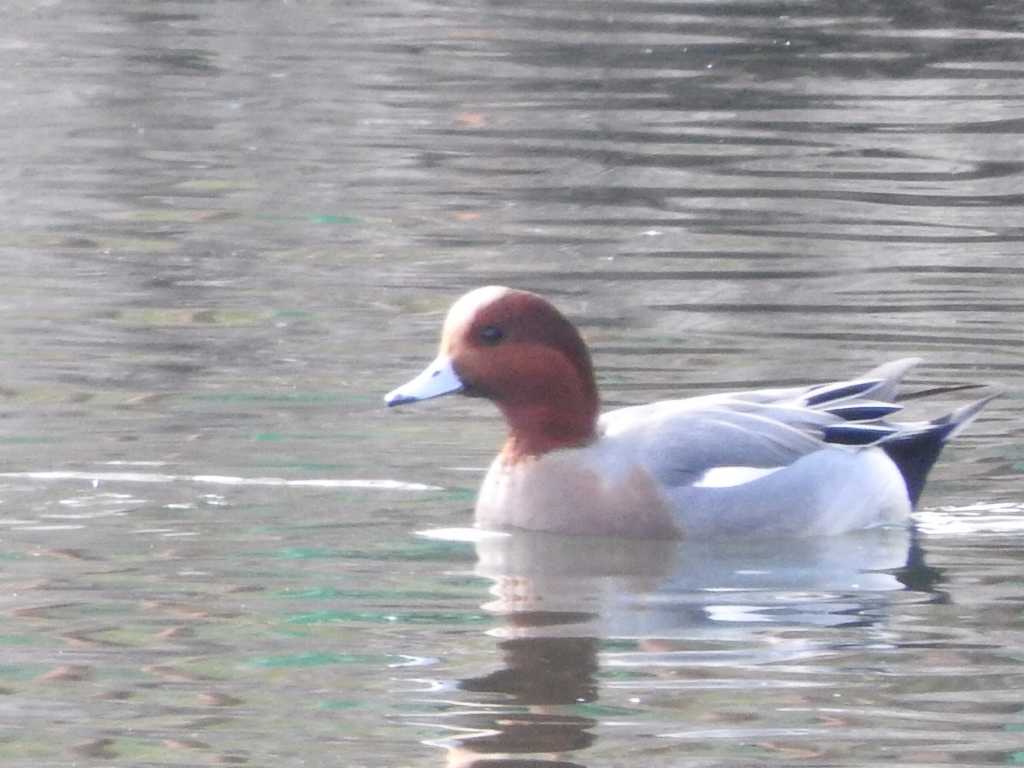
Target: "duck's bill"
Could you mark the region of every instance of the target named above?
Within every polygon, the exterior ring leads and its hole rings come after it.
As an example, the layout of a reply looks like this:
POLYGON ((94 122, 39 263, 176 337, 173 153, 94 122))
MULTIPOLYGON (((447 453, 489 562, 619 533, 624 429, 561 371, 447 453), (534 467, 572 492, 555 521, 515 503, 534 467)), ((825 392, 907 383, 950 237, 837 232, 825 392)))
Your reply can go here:
POLYGON ((461 391, 466 387, 455 371, 448 357, 441 355, 436 358, 426 369, 413 379, 388 393, 385 397, 385 401, 388 406, 394 406, 426 400, 461 391))

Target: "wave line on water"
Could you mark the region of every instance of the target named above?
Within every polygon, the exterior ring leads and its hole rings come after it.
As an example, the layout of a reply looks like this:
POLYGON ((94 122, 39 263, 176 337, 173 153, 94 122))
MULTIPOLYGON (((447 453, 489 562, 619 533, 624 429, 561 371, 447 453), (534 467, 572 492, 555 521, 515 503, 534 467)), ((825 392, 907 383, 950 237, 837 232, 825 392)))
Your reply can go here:
POLYGON ((101 482, 152 483, 192 482, 202 484, 242 486, 301 487, 417 491, 435 491, 444 490, 441 486, 388 479, 333 479, 329 478, 292 480, 273 477, 260 477, 250 478, 235 476, 207 475, 179 475, 162 473, 136 472, 41 471, 0 473, 0 478, 39 480, 82 480, 97 484, 101 482))

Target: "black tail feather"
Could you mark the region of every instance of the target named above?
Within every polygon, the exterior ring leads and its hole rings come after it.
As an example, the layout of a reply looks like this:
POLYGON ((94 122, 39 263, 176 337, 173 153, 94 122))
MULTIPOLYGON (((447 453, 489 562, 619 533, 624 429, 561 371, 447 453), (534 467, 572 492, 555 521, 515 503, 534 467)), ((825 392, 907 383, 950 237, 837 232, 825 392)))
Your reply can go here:
POLYGON ((947 439, 954 427, 947 424, 930 426, 923 430, 901 434, 882 442, 880 446, 895 464, 903 477, 912 506, 916 507, 930 470, 938 458, 947 439))
POLYGON ((919 428, 900 433, 882 441, 878 444, 896 465, 904 479, 911 503, 916 507, 929 472, 948 440, 958 434, 972 422, 988 402, 998 395, 997 393, 962 407, 919 428))

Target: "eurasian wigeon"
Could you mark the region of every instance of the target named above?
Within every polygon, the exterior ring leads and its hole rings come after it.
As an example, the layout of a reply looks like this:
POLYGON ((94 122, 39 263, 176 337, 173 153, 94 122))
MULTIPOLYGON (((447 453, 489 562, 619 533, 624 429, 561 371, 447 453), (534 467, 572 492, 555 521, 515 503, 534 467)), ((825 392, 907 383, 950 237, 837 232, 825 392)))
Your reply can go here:
POLYGON ((767 389, 656 402, 599 413, 599 400, 589 352, 577 329, 549 302, 534 293, 489 285, 458 298, 445 319, 438 356, 420 375, 386 395, 387 405, 395 406, 455 393, 488 398, 503 412, 509 437, 486 473, 476 504, 476 525, 491 529, 515 528, 568 534, 641 537, 702 537, 720 535, 823 535, 906 521, 945 442, 965 428, 992 397, 984 398, 928 423, 900 424, 886 420, 901 407, 891 403, 898 381, 917 360, 905 359, 883 365, 854 380, 795 388, 767 389))

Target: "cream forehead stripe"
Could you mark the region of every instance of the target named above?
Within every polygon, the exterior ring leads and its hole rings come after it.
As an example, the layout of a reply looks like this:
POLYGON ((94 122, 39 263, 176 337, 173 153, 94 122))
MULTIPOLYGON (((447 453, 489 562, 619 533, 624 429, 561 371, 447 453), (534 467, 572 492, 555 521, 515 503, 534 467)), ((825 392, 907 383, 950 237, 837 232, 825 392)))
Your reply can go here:
POLYGON ((512 291, 508 288, 501 286, 486 286, 472 291, 459 298, 451 307, 445 319, 442 336, 447 337, 457 329, 465 326, 472 322, 473 317, 480 308, 496 301, 512 291))

